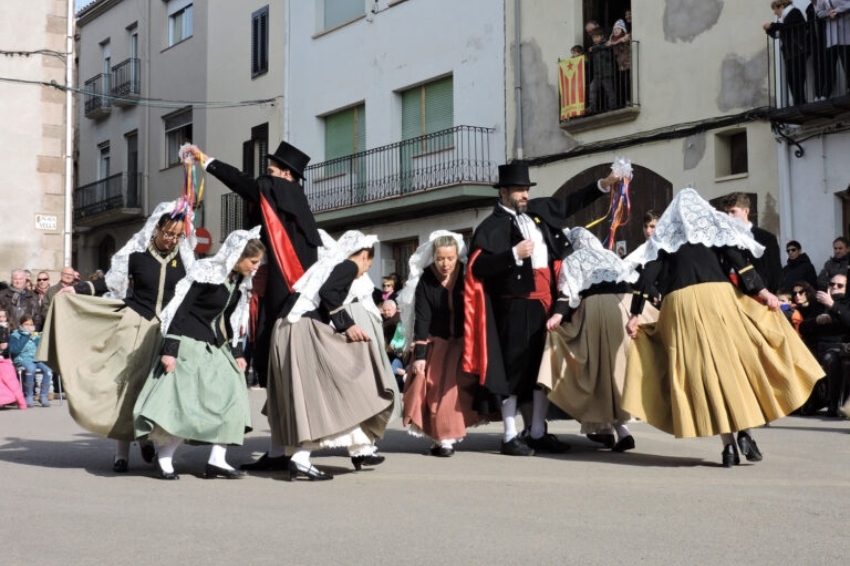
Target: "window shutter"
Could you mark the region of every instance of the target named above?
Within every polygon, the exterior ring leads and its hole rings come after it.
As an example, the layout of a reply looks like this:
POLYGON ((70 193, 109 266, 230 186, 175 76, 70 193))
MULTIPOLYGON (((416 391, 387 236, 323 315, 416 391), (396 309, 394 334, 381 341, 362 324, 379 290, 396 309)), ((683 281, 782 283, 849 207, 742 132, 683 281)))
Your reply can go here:
POLYGON ((326 129, 325 146, 325 155, 326 161, 353 154, 354 138, 354 112, 352 108, 326 117, 325 122, 326 129))
POLYGON ((252 42, 251 47, 252 67, 251 69, 252 75, 258 74, 260 66, 259 61, 259 37, 260 33, 259 29, 260 25, 260 19, 255 13, 252 18, 252 42))
POLYGON ((268 45, 269 41, 268 32, 268 6, 260 13, 259 24, 260 37, 258 42, 259 52, 259 72, 263 73, 268 71, 268 45))
POLYGON ((453 85, 452 76, 424 85, 424 129, 423 134, 428 134, 454 127, 453 118, 453 85))
POLYGON ((405 140, 418 137, 422 135, 423 127, 422 97, 422 87, 416 87, 402 93, 402 140, 405 140))

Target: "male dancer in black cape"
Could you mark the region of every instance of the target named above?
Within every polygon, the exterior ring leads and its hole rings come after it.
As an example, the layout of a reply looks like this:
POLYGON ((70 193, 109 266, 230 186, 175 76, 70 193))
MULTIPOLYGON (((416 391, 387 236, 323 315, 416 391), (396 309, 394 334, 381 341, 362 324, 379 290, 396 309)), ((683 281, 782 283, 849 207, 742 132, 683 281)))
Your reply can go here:
POLYGON ((527 162, 515 161, 499 167, 499 182, 493 186, 499 191, 499 200, 491 214, 475 230, 471 246, 472 254, 468 270, 465 303, 466 325, 464 356, 464 370, 478 375, 486 395, 500 400, 504 431, 500 452, 507 455, 530 456, 536 451, 555 453, 567 451, 569 446, 546 432, 545 420, 548 404, 546 393, 535 387, 546 336, 545 324, 556 299, 560 261, 568 250, 569 244, 562 231, 569 217, 607 193, 618 178, 613 174, 562 198, 538 198, 529 200, 529 189, 537 184, 530 182, 527 162), (517 404, 533 401, 530 434, 523 439, 518 434, 516 426, 517 404))
MULTIPOLYGON (((255 364, 263 364, 262 376, 266 376, 273 328, 290 298, 293 286, 305 271, 317 261, 318 249, 322 242, 300 180, 304 179, 304 171, 311 157, 286 142, 281 142, 274 154, 268 154, 267 174, 253 179, 232 166, 206 155, 196 146, 192 145, 185 150, 202 159, 205 169, 260 212, 262 228, 261 239, 268 251, 267 281, 260 314, 254 352, 255 364)), ((243 465, 242 469, 255 470, 287 469, 288 460, 284 457, 277 458, 265 454, 255 463, 243 465)))

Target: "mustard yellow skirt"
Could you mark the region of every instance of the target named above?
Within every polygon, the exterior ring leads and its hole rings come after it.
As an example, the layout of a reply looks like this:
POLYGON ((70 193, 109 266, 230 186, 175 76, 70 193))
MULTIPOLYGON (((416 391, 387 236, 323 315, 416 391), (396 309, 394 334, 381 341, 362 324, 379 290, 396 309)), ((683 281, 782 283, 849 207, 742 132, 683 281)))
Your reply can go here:
POLYGON ((624 410, 677 437, 701 437, 733 432, 759 426, 787 415, 802 405, 808 398, 815 383, 823 374, 821 367, 780 311, 773 311, 742 293, 728 282, 697 284, 676 291, 665 296, 657 323, 642 325, 629 353, 622 403, 624 410))

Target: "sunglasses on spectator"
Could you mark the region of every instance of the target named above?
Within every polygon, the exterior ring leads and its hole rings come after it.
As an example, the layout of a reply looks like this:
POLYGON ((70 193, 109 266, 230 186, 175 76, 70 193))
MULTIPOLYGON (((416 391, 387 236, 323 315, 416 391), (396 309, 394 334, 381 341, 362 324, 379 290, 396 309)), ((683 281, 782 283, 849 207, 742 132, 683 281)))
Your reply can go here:
POLYGON ((794 293, 792 294, 797 295, 804 295, 806 294, 804 290, 802 290, 796 291, 796 290, 792 292, 794 293))
POLYGON ((845 287, 845 284, 843 284, 835 282, 829 282, 828 286, 831 288, 838 288, 840 289, 845 287))
POLYGON ((37 281, 49 281, 49 278, 37 278, 37 281))
POLYGON ((787 248, 786 252, 789 253, 797 252, 798 250, 799 249, 795 248, 791 247, 793 248, 787 248))

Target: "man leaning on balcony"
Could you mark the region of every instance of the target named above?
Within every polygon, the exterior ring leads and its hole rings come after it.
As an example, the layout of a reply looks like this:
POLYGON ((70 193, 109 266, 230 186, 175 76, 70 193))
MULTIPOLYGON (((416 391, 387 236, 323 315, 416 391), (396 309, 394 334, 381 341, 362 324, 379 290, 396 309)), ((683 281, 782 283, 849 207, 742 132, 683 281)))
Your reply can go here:
MULTIPOLYGON (((188 146, 183 152, 189 152, 203 162, 205 169, 255 208, 261 216, 262 231, 261 238, 268 251, 267 282, 257 325, 257 334, 254 344, 254 368, 260 368, 261 384, 265 385, 272 332, 276 321, 282 314, 292 293, 293 285, 307 269, 315 263, 322 241, 301 183, 310 157, 287 142, 281 142, 274 154, 267 154, 268 161, 267 174, 253 179, 236 168, 205 154, 195 145, 188 146)), ((274 469, 274 454, 266 454, 257 462, 243 466, 244 469, 263 470, 274 469)), ((282 469, 286 469, 285 458, 280 458, 282 469)))

